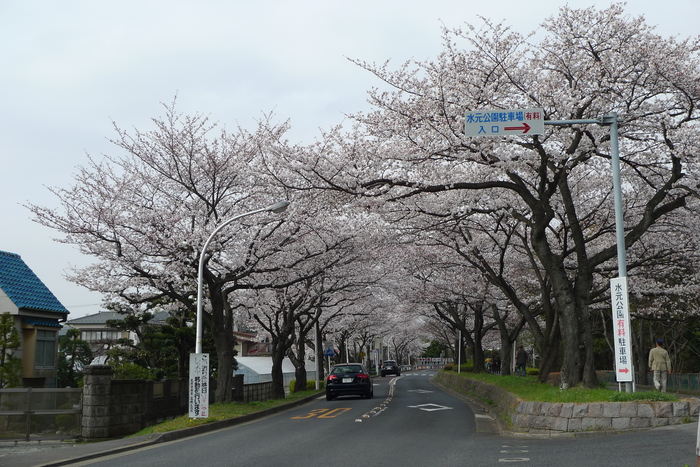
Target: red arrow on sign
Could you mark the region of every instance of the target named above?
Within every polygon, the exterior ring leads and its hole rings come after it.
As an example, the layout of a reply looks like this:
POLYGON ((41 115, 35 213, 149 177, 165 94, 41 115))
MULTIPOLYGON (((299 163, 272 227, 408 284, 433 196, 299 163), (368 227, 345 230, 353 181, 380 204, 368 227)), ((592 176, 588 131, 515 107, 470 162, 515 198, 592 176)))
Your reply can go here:
POLYGON ((617 370, 620 372, 624 373, 628 373, 630 370, 628 368, 624 368, 624 369, 617 370))
POLYGON ((519 130, 523 130, 523 134, 527 133, 531 128, 527 123, 523 123, 523 126, 517 127, 505 127, 504 129, 507 131, 512 130, 514 131, 519 130))

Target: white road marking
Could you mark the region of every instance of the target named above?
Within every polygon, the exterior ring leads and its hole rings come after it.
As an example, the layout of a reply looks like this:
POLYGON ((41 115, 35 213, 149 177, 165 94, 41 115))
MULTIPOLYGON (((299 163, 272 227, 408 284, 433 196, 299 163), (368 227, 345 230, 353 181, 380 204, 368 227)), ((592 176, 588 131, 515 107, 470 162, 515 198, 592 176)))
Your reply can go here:
POLYGON ((428 411, 428 412, 444 410, 449 410, 453 409, 452 407, 448 407, 430 403, 431 404, 423 404, 415 406, 408 406, 408 408, 418 408, 419 410, 428 411))

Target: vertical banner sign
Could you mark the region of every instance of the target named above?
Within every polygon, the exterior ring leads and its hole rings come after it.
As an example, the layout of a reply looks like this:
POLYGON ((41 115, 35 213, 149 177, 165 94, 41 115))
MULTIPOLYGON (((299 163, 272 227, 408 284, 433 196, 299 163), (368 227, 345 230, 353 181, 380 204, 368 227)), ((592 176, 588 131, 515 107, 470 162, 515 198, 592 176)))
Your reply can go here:
POLYGON ((627 277, 621 277, 619 278, 611 279, 612 311, 615 354, 615 364, 616 378, 617 382, 633 382, 633 367, 631 347, 631 340, 628 297, 627 288, 627 277))
POLYGON ((189 401, 189 418, 207 418, 209 415, 209 354, 204 354, 190 353, 190 360, 189 401))

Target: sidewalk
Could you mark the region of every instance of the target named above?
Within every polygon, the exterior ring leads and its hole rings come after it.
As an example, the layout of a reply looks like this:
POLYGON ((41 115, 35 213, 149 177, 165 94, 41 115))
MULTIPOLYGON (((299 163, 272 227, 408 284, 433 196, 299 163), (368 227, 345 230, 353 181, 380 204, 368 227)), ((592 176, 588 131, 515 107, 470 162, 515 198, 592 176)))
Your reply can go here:
POLYGON ((42 467, 70 465, 79 462, 128 451, 165 442, 176 440, 241 424, 300 406, 324 396, 315 394, 288 404, 243 416, 170 432, 153 434, 119 439, 87 443, 48 441, 37 442, 33 441, 0 441, 0 465, 16 467, 42 467))

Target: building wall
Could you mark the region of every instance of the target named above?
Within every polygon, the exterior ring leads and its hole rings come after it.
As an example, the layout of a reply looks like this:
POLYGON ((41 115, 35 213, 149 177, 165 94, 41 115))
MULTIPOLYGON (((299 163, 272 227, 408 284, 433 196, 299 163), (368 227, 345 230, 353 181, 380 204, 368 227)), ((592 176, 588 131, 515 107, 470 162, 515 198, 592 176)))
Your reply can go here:
POLYGON ((32 328, 24 327, 21 331, 23 352, 22 361, 23 366, 22 373, 22 378, 34 378, 34 364, 36 357, 36 329, 32 328))
POLYGON ((18 315, 18 308, 6 294, 1 288, 0 291, 0 313, 8 312, 13 315, 18 315))
POLYGON ((35 387, 56 387, 58 355, 58 331, 54 328, 45 328, 45 330, 55 333, 55 337, 53 353, 54 355, 54 363, 52 368, 36 368, 37 337, 38 331, 42 329, 24 325, 21 330, 22 342, 22 385, 26 387, 30 386, 35 387))

